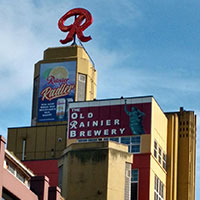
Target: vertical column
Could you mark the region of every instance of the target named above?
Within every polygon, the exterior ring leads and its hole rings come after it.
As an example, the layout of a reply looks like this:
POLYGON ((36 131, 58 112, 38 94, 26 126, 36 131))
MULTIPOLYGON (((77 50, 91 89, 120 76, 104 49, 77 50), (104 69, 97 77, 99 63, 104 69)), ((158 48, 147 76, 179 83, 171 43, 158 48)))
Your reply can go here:
POLYGON ((49 193, 48 198, 48 200, 60 200, 61 196, 60 192, 61 194, 61 192, 60 188, 56 186, 54 187, 49 187, 48 195, 49 193))
POLYGON ((6 142, 4 137, 0 135, 0 178, 1 176, 0 181, 0 199, 2 196, 2 191, 3 185, 2 187, 3 182, 2 184, 3 180, 2 182, 3 176, 3 170, 4 164, 5 150, 5 144, 6 142))
POLYGON ((36 176, 31 179, 31 185, 30 189, 37 195, 39 200, 48 200, 48 196, 49 184, 49 178, 45 176, 36 176))

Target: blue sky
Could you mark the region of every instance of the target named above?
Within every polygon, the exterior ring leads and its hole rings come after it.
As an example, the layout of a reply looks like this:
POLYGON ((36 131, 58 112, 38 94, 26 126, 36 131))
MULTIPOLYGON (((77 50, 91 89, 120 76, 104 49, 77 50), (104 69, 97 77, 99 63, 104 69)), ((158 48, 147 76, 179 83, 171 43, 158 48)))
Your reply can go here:
MULTIPOLYGON (((84 45, 87 50, 93 59, 98 73, 97 98, 102 98, 127 97, 153 95, 164 111, 178 111, 182 105, 186 110, 194 110, 200 119, 200 27, 200 0, 170 0, 166 1, 154 0, 100 0, 61 0, 57 1, 51 0, 46 1, 32 0, 1 0, 0 7, 0 37, 1 41, 0 56, 0 89, 1 93, 0 104, 0 133, 6 137, 8 127, 17 127, 30 125, 31 118, 32 90, 34 63, 42 59, 43 51, 49 47, 63 46, 58 41, 65 38, 65 34, 58 29, 57 24, 58 19, 69 10, 76 7, 82 7, 87 9, 93 14, 93 24, 85 31, 85 35, 91 35, 93 39, 84 45)), ((198 131, 197 142, 196 199, 200 199, 200 137, 198 131)), ((200 129, 200 124, 198 118, 198 130, 200 129)))

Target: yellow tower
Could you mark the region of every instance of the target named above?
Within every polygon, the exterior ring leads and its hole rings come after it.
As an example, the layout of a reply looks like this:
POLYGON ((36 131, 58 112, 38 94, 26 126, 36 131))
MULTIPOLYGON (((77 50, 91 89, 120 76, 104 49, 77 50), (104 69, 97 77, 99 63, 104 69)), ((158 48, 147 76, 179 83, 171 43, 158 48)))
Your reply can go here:
POLYGON ((180 112, 166 113, 166 115, 168 118, 168 129, 167 156, 168 154, 167 169, 168 174, 167 177, 167 200, 195 200, 195 170, 196 162, 195 164, 196 156, 196 116, 193 111, 186 111, 180 108, 180 112))
MULTIPOLYGON (((93 63, 90 57, 82 46, 73 45, 73 46, 50 48, 44 51, 44 58, 40 61, 35 64, 34 79, 33 101, 32 112, 32 125, 48 125, 59 124, 61 123, 66 124, 67 119, 65 117, 57 120, 54 111, 56 111, 57 116, 57 110, 52 110, 58 108, 58 104, 57 106, 56 103, 51 103, 59 99, 65 97, 67 105, 67 101, 83 101, 92 100, 96 98, 96 71, 93 63), (58 85, 64 85, 65 83, 70 86, 64 91, 65 87, 60 87, 60 90, 51 89, 47 86, 58 85), (42 91, 44 93, 41 95, 42 91)), ((58 89, 58 86, 54 87, 58 89)), ((65 106, 65 111, 67 109, 65 106)))
POLYGON ((58 158, 66 147, 67 140, 66 139, 67 135, 66 133, 68 117, 67 111, 68 103, 72 101, 81 101, 94 100, 96 97, 96 71, 93 63, 90 57, 86 51, 82 46, 73 45, 64 47, 50 48, 44 51, 44 58, 35 64, 34 77, 32 113, 32 121, 30 127, 12 128, 8 128, 8 142, 7 149, 14 152, 17 157, 22 160, 47 159, 54 159, 58 158))

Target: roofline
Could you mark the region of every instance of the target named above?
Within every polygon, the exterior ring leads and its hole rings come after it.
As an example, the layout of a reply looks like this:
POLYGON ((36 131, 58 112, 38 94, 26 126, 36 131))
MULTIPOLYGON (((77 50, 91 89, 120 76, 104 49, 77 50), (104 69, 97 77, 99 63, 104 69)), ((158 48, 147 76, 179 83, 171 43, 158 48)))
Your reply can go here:
POLYGON ((120 98, 114 98, 102 99, 98 99, 83 101, 79 101, 69 102, 72 103, 80 103, 87 102, 100 101, 104 101, 115 100, 126 99, 141 98, 151 98, 156 99, 151 95, 147 95, 149 96, 143 96, 129 97, 125 97, 121 96, 120 98))
POLYGON ((13 161, 14 159, 15 165, 16 163, 18 167, 19 165, 21 169, 22 168, 25 172, 26 173, 30 176, 32 177, 35 176, 31 170, 29 169, 24 165, 10 152, 6 149, 5 150, 6 155, 12 159, 13 161))

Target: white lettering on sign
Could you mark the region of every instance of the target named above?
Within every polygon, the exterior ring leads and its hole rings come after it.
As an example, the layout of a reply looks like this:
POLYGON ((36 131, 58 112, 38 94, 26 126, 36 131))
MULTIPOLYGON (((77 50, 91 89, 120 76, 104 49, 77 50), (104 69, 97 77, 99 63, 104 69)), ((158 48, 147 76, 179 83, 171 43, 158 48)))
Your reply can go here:
POLYGON ((111 131, 111 135, 116 135, 116 129, 112 129, 111 131))
POLYGON ((91 113, 88 113, 88 118, 92 118, 93 117, 93 113, 89 112, 91 113))
POLYGON ((78 122, 76 121, 71 121, 70 124, 70 129, 77 129, 77 126, 78 122))
POLYGON ((84 138, 91 137, 102 136, 102 137, 106 136, 121 135, 119 134, 123 135, 125 132, 125 128, 122 128, 118 129, 111 129, 97 130, 93 130, 81 131, 71 130, 70 133, 70 138, 76 138, 74 137, 84 138))
POLYGON ((95 119, 94 117, 94 113, 90 112, 86 114, 82 113, 80 109, 73 108, 71 111, 70 117, 71 117, 69 124, 69 137, 72 138, 84 138, 101 137, 105 137, 121 135, 125 135, 126 129, 122 127, 120 127, 120 119, 95 119))
MULTIPOLYGON (((102 120, 90 121, 84 122, 82 121, 78 123, 78 121, 74 120, 70 122, 70 129, 74 129, 87 127, 91 127, 106 126, 110 126, 114 125, 115 126, 119 126, 120 124, 118 119, 114 119, 116 120, 104 120, 106 121, 102 120)), ((75 115, 72 116, 75 117, 75 115)), ((72 119, 77 119, 75 118, 74 118, 72 119)))
POLYGON ((82 121, 79 126, 81 129, 81 127, 85 127, 84 123, 82 121))
POLYGON ((101 134, 101 130, 94 130, 94 136, 100 136, 101 134))
POLYGON ((114 125, 119 125, 119 119, 115 119, 114 121, 114 125))
POLYGON ((121 134, 123 134, 125 130, 125 128, 121 128, 119 129, 121 134))
POLYGON ((76 137, 76 131, 72 130, 71 132, 70 130, 70 137, 72 138, 76 137))
POLYGON ((85 137, 85 131, 80 131, 80 137, 85 137))
POLYGON ((80 113, 74 112, 71 114, 71 118, 74 119, 85 119, 85 118, 89 119, 93 118, 93 113, 89 112, 86 117, 85 117, 83 113, 80 113))
POLYGON ((109 129, 105 129, 104 131, 104 135, 107 136, 109 135, 109 129))
POLYGON ((77 119, 78 115, 77 113, 72 113, 71 118, 73 119, 77 119))
POLYGON ((111 120, 106 120, 106 126, 110 126, 111 124, 111 120))

